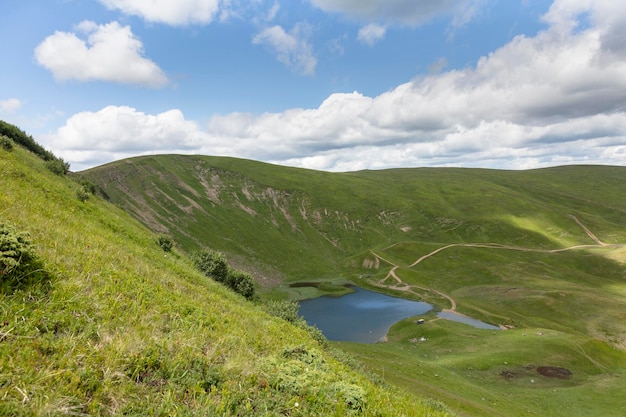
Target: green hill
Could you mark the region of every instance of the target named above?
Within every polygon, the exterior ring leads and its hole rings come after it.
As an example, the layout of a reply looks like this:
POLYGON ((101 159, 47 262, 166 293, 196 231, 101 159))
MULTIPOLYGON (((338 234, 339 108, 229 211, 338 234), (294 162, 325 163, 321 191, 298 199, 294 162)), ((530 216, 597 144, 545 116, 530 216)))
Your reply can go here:
POLYGON ((231 263, 254 274, 265 298, 302 298, 336 290, 346 280, 396 295, 430 301, 440 309, 448 308, 508 329, 502 332, 486 331, 429 316, 425 326, 415 326, 410 319, 397 324, 389 333, 388 342, 374 345, 334 344, 359 356, 385 379, 443 400, 463 415, 506 416, 515 415, 610 416, 626 406, 621 387, 626 386, 626 278, 625 167, 571 166, 525 171, 504 171, 473 169, 400 169, 346 173, 317 172, 230 158, 166 155, 127 159, 80 173, 98 185, 101 194, 154 231, 170 235, 181 250, 189 252, 205 247, 224 252, 231 263), (324 281, 318 289, 289 286, 297 281, 324 281))
MULTIPOLYGON (((254 304, 199 274, 182 251, 164 252, 155 242, 156 235, 130 216, 108 202, 86 194, 83 186, 52 167, 39 157, 3 136, 0 151, 0 235, 2 246, 0 300, 0 416, 115 415, 200 415, 251 416, 366 415, 447 416, 446 407, 437 401, 424 400, 388 385, 379 378, 354 369, 356 362, 340 352, 320 345, 305 331, 267 313, 262 304, 254 304), (33 259, 16 255, 11 246, 31 242, 33 259), (9 257, 19 264, 20 270, 8 263, 9 257)), ((180 208, 178 203, 162 209, 161 214, 175 216, 180 208)), ((147 223, 159 230, 164 228, 146 216, 147 223)), ((229 249, 244 248, 244 243, 232 243, 229 249)), ((141 178, 129 179, 141 189, 141 178)), ((196 242, 190 235, 186 242, 196 242)))

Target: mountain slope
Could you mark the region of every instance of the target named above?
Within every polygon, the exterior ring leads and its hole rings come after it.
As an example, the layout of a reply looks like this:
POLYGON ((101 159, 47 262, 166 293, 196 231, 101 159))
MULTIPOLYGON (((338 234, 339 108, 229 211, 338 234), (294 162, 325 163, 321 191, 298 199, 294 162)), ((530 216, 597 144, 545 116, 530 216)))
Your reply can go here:
POLYGON ((329 173, 290 168, 230 158, 166 155, 135 158, 102 166, 82 173, 96 183, 112 202, 128 211, 155 231, 169 233, 184 251, 192 251, 204 245, 224 252, 243 269, 250 270, 267 287, 265 297, 299 297, 312 295, 287 285, 296 281, 332 281, 340 276, 362 286, 402 296, 430 301, 439 309, 450 309, 509 329, 503 332, 476 330, 428 314, 424 326, 416 326, 409 318, 390 329, 387 342, 373 345, 338 344, 362 358, 371 369, 417 393, 433 395, 455 405, 455 411, 470 416, 504 416, 528 414, 559 416, 607 416, 626 406, 621 388, 626 380, 626 225, 623 221, 626 208, 626 167, 572 166, 526 171, 501 171, 474 169, 401 169, 347 173, 329 173), (537 374, 539 369, 561 370, 565 376, 561 379, 537 374))
POLYGON ((575 215, 596 232, 609 235, 609 241, 626 241, 626 229, 621 222, 626 206, 626 196, 623 180, 626 169, 621 167, 564 167, 530 171, 499 171, 468 169, 404 169, 347 173, 328 173, 276 166, 252 161, 211 157, 170 155, 135 158, 98 167, 82 173, 99 186, 112 202, 128 211, 154 230, 171 234, 186 251, 208 245, 252 264, 263 264, 286 279, 334 276, 344 271, 346 259, 360 253, 404 241, 431 243, 493 242, 542 247, 553 247, 589 242, 589 236, 567 215, 575 215))
POLYGON ((19 283, 6 282, 12 275, 3 275, 0 295, 0 415, 235 415, 239 416, 312 415, 448 415, 440 403, 432 401, 423 404, 416 397, 378 383, 340 363, 305 332, 267 314, 263 308, 250 303, 198 273, 185 256, 176 251, 165 253, 155 242, 155 235, 122 211, 95 197, 85 198, 76 182, 50 172, 39 158, 16 145, 12 150, 0 149, 0 223, 10 223, 19 231, 28 232, 41 262, 40 269, 19 283))

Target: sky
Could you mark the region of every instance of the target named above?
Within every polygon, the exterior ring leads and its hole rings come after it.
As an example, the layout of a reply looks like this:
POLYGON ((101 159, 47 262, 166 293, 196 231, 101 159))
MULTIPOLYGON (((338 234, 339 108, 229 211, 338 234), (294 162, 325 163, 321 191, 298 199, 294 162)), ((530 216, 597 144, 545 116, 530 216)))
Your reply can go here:
POLYGON ((626 165, 626 6, 615 0, 89 0, 0 0, 3 22, 0 26, 0 119, 16 124, 78 171, 133 156, 170 153, 229 156, 326 171, 349 171, 406 167, 475 167, 501 169, 525 169, 574 164, 626 165))

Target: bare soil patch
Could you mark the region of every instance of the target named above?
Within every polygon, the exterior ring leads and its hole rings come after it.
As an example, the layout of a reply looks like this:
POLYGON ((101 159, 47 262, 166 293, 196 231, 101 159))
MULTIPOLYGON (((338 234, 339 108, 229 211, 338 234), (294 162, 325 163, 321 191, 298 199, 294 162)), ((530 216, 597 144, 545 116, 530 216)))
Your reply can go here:
POLYGON ((572 373, 569 369, 564 368, 549 366, 541 366, 536 368, 537 372, 543 376, 550 378, 566 379, 570 379, 572 377, 572 373))

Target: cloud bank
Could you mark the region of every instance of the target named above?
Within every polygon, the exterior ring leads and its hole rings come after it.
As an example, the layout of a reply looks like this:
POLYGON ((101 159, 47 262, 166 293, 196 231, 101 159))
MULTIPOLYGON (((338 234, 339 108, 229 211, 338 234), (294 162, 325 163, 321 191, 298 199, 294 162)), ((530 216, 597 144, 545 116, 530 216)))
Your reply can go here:
POLYGON ((615 41, 626 21, 626 12, 610 2, 562 0, 555 2, 544 18, 549 27, 533 37, 520 36, 478 61, 474 67, 421 76, 376 97, 367 97, 357 92, 332 94, 316 109, 290 109, 281 113, 215 115, 202 127, 185 119, 177 109, 152 117, 127 108, 112 107, 93 113, 79 113, 53 136, 55 147, 69 160, 78 162, 79 167, 94 165, 107 160, 87 150, 101 150, 109 156, 123 157, 132 149, 135 153, 180 152, 235 156, 315 169, 342 171, 408 166, 473 166, 516 169, 575 163, 603 163, 626 164, 626 55, 621 44, 615 41), (581 26, 579 20, 585 14, 590 22, 588 27, 581 26), (143 134, 141 127, 150 126, 143 134))
POLYGON ((107 81, 125 84, 137 84, 149 87, 162 87, 168 83, 168 79, 162 70, 153 62, 143 57, 143 44, 133 34, 129 26, 122 26, 117 22, 100 25, 90 21, 82 21, 76 28, 76 33, 57 31, 37 46, 34 53, 36 62, 43 67, 51 71, 57 80, 100 81, 107 81), (78 34, 84 35, 87 39, 81 39, 78 34))

